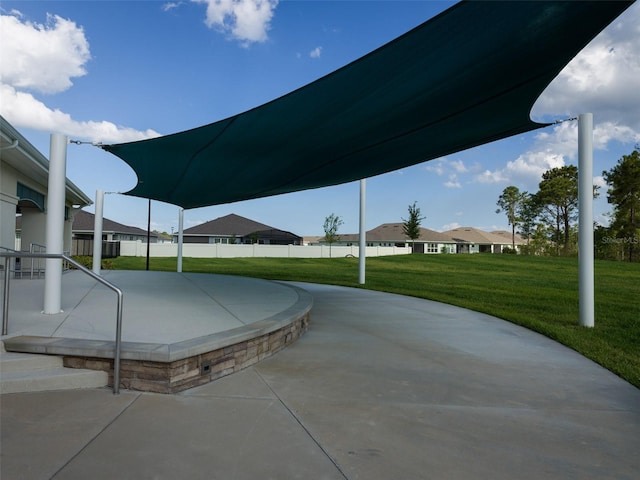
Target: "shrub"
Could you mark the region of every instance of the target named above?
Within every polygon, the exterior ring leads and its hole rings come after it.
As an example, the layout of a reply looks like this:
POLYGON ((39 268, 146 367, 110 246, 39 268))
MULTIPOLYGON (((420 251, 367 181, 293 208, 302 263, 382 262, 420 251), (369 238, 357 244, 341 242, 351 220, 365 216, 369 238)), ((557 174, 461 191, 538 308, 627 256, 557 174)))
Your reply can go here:
MULTIPOLYGON (((72 256, 72 259, 79 263, 83 266, 88 269, 93 269, 93 256, 72 256)), ((101 268, 105 270, 110 270, 114 269, 114 264, 112 259, 102 259, 101 264, 101 268)), ((69 268, 76 269, 72 264, 69 268)))

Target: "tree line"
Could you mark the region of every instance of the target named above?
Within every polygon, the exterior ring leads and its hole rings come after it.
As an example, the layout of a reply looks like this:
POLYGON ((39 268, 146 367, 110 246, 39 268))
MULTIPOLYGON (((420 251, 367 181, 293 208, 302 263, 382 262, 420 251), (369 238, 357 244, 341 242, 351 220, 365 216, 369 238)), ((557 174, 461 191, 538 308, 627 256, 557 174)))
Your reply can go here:
MULTIPOLYGON (((521 192, 516 186, 509 186, 504 189, 497 202, 498 208, 496 213, 504 212, 512 229, 512 245, 515 252, 515 235, 516 231, 526 240, 526 244, 522 249, 524 253, 540 255, 573 255, 577 253, 578 179, 578 169, 573 164, 548 170, 544 173, 537 193, 521 192)), ((594 236, 595 254, 597 258, 622 260, 635 262, 640 261, 640 218, 638 214, 640 207, 640 146, 636 146, 632 153, 622 156, 611 170, 601 172, 607 184, 607 199, 614 209, 609 213, 610 226, 594 225, 594 236)), ((594 187, 594 198, 599 195, 598 187, 594 187)))
MULTIPOLYGON (((537 255, 576 255, 578 247, 578 170, 576 166, 568 165, 551 169, 543 173, 538 191, 534 193, 519 190, 515 185, 506 187, 498 199, 496 213, 504 212, 512 229, 512 252, 516 253, 515 240, 516 232, 527 241, 520 249, 521 253, 537 255)), ((607 199, 614 209, 609 213, 610 221, 608 226, 594 224, 595 254, 596 258, 640 262, 640 146, 637 145, 632 153, 622 156, 611 170, 601 172, 607 184, 607 199)), ((420 236, 420 224, 425 219, 415 201, 408 209, 408 219, 402 218, 404 235, 413 242, 420 236)), ((338 229, 344 223, 340 217, 332 213, 324 222, 324 239, 329 245, 340 240, 338 229)), ((594 185, 593 196, 599 196, 599 188, 594 185)))

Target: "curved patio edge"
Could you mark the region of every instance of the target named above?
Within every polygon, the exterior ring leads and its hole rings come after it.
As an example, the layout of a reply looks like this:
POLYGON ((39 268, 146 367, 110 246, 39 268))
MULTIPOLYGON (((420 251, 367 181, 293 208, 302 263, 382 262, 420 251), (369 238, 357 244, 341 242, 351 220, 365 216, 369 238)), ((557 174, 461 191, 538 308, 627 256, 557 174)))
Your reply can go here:
MULTIPOLYGON (((174 393, 207 383, 250 366, 276 353, 294 342, 307 331, 310 323, 310 312, 313 305, 313 296, 303 289, 292 285, 282 285, 296 292, 298 299, 294 304, 284 310, 264 319, 236 328, 173 343, 121 342, 120 384, 121 388, 162 393, 174 393)), ((115 350, 115 341, 23 335, 4 339, 6 351, 63 356, 65 367, 107 371, 109 375, 109 385, 113 384, 113 361, 115 350)))

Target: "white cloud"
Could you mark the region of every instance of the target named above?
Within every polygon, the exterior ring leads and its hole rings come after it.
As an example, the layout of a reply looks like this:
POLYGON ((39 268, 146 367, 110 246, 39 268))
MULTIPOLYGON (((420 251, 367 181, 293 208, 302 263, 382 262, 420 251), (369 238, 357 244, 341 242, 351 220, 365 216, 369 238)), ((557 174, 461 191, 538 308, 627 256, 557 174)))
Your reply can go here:
MULTIPOLYGON (((549 121, 555 118, 569 118, 585 112, 592 112, 594 116, 594 149, 605 150, 612 141, 634 144, 640 141, 640 97, 638 93, 640 72, 640 3, 630 7, 622 16, 599 35, 567 65, 540 97, 532 110, 532 118, 541 121, 549 121)), ((530 189, 536 189, 544 171, 565 165, 569 160, 574 160, 577 154, 577 121, 566 121, 537 133, 534 144, 529 150, 510 161, 503 167, 492 171, 487 170, 475 176, 474 181, 481 183, 507 183, 518 184, 530 189)))
POLYGON ((491 184, 496 183, 501 183, 507 181, 506 177, 502 173, 502 172, 498 170, 493 172, 489 170, 486 170, 481 173, 476 175, 474 178, 475 181, 479 183, 491 184))
POLYGON ((442 176, 445 172, 444 164, 444 160, 433 160, 426 163, 425 167, 424 167, 426 171, 432 172, 439 176, 442 176))
POLYGON ((21 21, 20 15, 0 15, 0 31, 2 31, 2 42, 0 42, 0 56, 2 60, 0 70, 0 82, 21 89, 43 93, 56 93, 64 91, 72 86, 72 78, 86 75, 85 64, 91 59, 88 42, 82 29, 73 22, 54 15, 48 15, 46 25, 21 21))
MULTIPOLYGON (((487 170, 473 177, 475 182, 488 184, 493 183, 510 183, 521 184, 524 188, 535 189, 539 182, 543 173, 550 169, 565 166, 568 160, 573 160, 577 156, 577 140, 578 121, 567 121, 536 134, 536 140, 532 148, 507 163, 505 167, 493 171, 487 170)), ((594 149, 605 150, 610 142, 615 141, 634 144, 640 141, 640 133, 635 131, 630 126, 623 126, 610 122, 603 122, 594 126, 593 145, 594 149)))
POLYGON ((310 52, 309 55, 312 58, 318 58, 321 56, 322 48, 321 46, 317 47, 310 52))
POLYGON ((572 121, 562 123, 553 127, 551 132, 543 131, 536 135, 536 141, 532 148, 519 156, 514 160, 509 161, 504 168, 491 172, 487 171, 480 177, 476 177, 476 181, 483 183, 519 183, 531 188, 539 182, 542 175, 547 170, 565 165, 565 158, 574 158, 577 147, 577 122, 572 121))
POLYGON ((279 0, 191 0, 195 3, 207 4, 207 10, 205 24, 210 28, 216 28, 228 34, 233 38, 242 42, 243 46, 247 46, 253 42, 265 42, 268 37, 267 33, 270 28, 270 23, 279 0))
POLYGON ((592 112, 596 123, 608 122, 630 128, 635 132, 640 132, 640 96, 638 92, 640 72, 640 3, 635 3, 620 18, 609 26, 569 63, 543 93, 534 106, 531 117, 543 120, 549 116, 573 116, 585 112, 592 112))
POLYGON ((182 2, 168 2, 162 5, 162 10, 166 12, 169 11, 173 10, 179 7, 184 3, 182 2))
POLYGON ((595 176, 594 175, 593 181, 594 185, 600 188, 600 193, 605 192, 608 188, 606 181, 603 176, 599 175, 595 176))
POLYGON ((0 96, 2 100, 2 113, 8 121, 17 127, 23 127, 52 132, 59 132, 69 136, 105 143, 119 143, 144 139, 161 135, 153 130, 139 131, 134 129, 118 126, 108 121, 91 121, 81 122, 73 120, 70 115, 57 109, 53 110, 35 98, 29 93, 17 91, 12 86, 0 84, 0 96))
POLYGON ((606 150, 607 144, 614 140, 622 143, 636 143, 640 142, 640 130, 634 130, 631 126, 621 125, 614 122, 609 121, 594 125, 594 148, 606 150))
POLYGON ((0 46, 0 92, 2 115, 15 126, 65 134, 80 139, 108 143, 118 143, 154 137, 160 135, 152 130, 141 131, 116 125, 107 121, 76 121, 68 114, 57 109, 52 109, 35 97, 34 93, 53 94, 65 91, 73 86, 72 79, 87 74, 85 65, 91 58, 89 44, 82 29, 74 22, 57 16, 49 15, 47 24, 43 25, 22 20, 23 15, 13 11, 11 15, 0 15, 0 28, 3 37, 0 46))
POLYGON ((452 160, 447 157, 444 157, 427 162, 424 168, 426 171, 434 173, 439 176, 447 175, 447 181, 443 182, 443 186, 447 188, 462 188, 462 184, 459 178, 459 174, 469 173, 470 169, 465 166, 463 160, 452 160))
POLYGON ((577 145, 577 130, 576 122, 565 122, 554 127, 551 133, 545 131, 538 134, 533 148, 520 155, 515 159, 507 162, 505 167, 491 171, 487 169, 474 177, 474 182, 486 184, 499 184, 514 183, 524 185, 529 189, 538 184, 543 173, 547 170, 565 165, 565 158, 574 156, 577 145))
POLYGON ((462 188, 461 183, 460 183, 456 174, 450 174, 449 176, 449 180, 443 184, 446 188, 462 188))
POLYGON ((461 160, 453 160, 455 161, 450 161, 448 162, 455 171, 459 173, 464 173, 468 172, 468 169, 461 160))

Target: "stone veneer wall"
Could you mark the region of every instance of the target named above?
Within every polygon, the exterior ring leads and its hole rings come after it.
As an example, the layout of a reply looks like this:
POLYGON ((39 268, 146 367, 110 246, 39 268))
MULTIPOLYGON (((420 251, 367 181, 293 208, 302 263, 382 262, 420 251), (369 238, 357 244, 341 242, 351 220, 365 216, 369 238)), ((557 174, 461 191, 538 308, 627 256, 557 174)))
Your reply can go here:
MULTIPOLYGON (((310 321, 310 315, 308 313, 286 326, 273 332, 245 341, 202 354, 167 363, 161 362, 122 359, 120 365, 120 387, 127 389, 163 393, 174 393, 205 384, 248 367, 270 356, 294 342, 307 331, 310 321)), ((113 386, 113 359, 76 356, 64 356, 64 367, 89 369, 105 371, 109 374, 109 385, 113 386)))

